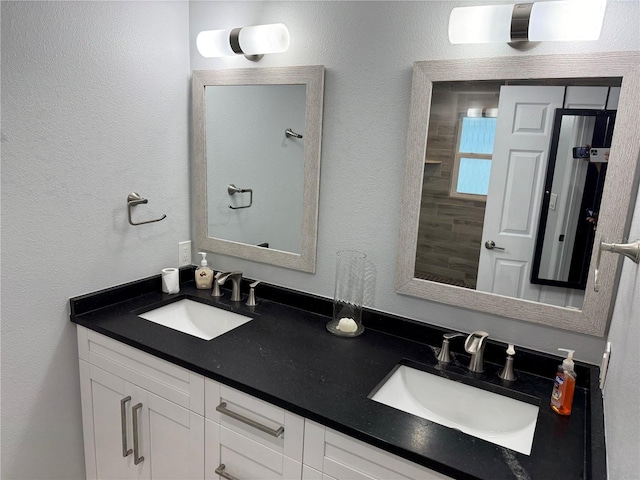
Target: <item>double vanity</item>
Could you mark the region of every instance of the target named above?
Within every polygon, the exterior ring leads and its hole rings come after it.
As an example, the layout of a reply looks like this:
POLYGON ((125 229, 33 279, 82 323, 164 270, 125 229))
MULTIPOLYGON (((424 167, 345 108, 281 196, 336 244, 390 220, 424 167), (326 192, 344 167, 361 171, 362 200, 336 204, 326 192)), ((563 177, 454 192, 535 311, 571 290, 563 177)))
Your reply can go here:
MULTIPOLYGON (((377 478, 572 479, 606 478, 602 400, 597 384, 598 368, 580 363, 572 416, 562 418, 547 406, 558 358, 516 348, 514 381, 503 381, 498 375, 504 364, 506 346, 487 340, 482 373, 470 373, 462 339, 451 341, 451 362, 445 365, 437 360, 444 329, 366 309, 363 316, 365 334, 352 339, 331 335, 325 328, 333 306, 329 300, 262 283, 256 288, 257 305, 249 307, 243 302, 231 302, 228 289, 220 299, 194 287, 192 269, 182 269, 181 292, 173 295, 162 293, 159 276, 71 299, 71 319, 78 331, 87 478, 266 478, 329 479, 377 478)), ((248 290, 246 280, 242 285, 245 302, 248 290)))

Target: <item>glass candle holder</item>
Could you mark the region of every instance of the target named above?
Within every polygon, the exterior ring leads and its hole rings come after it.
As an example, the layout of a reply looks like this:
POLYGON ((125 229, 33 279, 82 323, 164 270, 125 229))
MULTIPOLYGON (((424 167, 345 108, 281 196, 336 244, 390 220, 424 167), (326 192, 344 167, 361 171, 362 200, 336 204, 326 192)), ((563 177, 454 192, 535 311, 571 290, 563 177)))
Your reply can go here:
POLYGON ((362 252, 351 250, 337 251, 336 265, 335 287, 333 305, 333 318, 326 326, 330 332, 340 336, 351 337, 360 335, 364 330, 362 323, 362 307, 364 291, 364 278, 366 255, 362 252))

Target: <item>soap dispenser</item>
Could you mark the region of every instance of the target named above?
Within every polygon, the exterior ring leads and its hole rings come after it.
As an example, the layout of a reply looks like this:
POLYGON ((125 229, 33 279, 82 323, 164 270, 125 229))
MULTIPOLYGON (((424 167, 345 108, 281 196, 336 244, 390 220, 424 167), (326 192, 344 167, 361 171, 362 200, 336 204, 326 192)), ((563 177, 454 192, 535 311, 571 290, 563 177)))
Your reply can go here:
POLYGON ((208 263, 206 259, 206 252, 198 252, 198 254, 202 256, 200 267, 196 269, 195 274, 195 281, 197 289, 209 289, 212 287, 213 277, 213 270, 208 267, 208 263))
POLYGON ((573 358, 574 350, 559 348, 558 350, 567 352, 567 358, 564 359, 562 365, 558 365, 558 371, 556 375, 550 403, 553 410, 560 415, 570 415, 571 412, 576 380, 576 374, 574 370, 574 363, 573 358))

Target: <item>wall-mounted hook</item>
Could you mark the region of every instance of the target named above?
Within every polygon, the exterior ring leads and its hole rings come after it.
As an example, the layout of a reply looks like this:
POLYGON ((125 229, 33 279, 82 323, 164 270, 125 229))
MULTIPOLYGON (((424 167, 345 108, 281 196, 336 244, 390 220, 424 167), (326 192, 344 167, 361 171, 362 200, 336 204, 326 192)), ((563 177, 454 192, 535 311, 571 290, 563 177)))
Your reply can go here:
POLYGON ((599 292, 599 268, 601 253, 603 251, 609 251, 615 253, 621 254, 626 256, 636 263, 640 263, 640 240, 625 244, 606 243, 601 239, 599 244, 594 273, 594 291, 599 292))
POLYGON ((293 129, 289 128, 285 130, 285 135, 288 137, 301 138, 299 139, 303 138, 303 135, 297 133, 291 130, 293 129))
POLYGON ((239 207, 235 207, 230 205, 229 208, 233 209, 237 209, 248 208, 252 206, 252 189, 244 189, 237 187, 233 184, 229 184, 231 185, 228 185, 228 193, 230 196, 239 193, 249 193, 250 195, 250 200, 248 205, 241 206, 239 207))
POLYGON ((157 222, 162 220, 166 218, 166 215, 164 215, 160 218, 141 222, 133 222, 131 214, 131 208, 136 205, 148 203, 148 200, 140 196, 138 193, 132 192, 127 197, 128 219, 130 224, 135 226, 150 223, 157 222))

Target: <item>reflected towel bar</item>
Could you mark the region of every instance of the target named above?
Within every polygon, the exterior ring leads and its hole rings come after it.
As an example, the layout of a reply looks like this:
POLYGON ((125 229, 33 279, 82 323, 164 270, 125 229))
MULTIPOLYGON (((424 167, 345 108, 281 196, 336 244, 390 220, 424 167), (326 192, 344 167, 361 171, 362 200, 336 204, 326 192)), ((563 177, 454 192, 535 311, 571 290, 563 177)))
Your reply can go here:
POLYGON ((234 195, 238 193, 249 193, 250 195, 249 204, 247 205, 236 207, 229 205, 229 208, 234 209, 239 209, 248 208, 252 206, 252 189, 244 189, 237 187, 233 184, 229 184, 227 189, 230 196, 234 195))
POLYGON ((300 140, 304 136, 295 132, 290 128, 289 128, 285 130, 285 135, 288 137, 300 138, 300 140))

